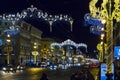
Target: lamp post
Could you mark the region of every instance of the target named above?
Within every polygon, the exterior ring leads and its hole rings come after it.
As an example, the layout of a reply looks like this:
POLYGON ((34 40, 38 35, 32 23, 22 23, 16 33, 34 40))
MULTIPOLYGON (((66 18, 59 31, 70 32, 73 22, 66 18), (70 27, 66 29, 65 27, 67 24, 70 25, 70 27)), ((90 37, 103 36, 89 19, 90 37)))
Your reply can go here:
POLYGON ((14 50, 13 49, 11 46, 11 41, 9 33, 7 36, 7 40, 5 41, 7 41, 7 45, 4 49, 4 51, 8 52, 7 53, 7 65, 11 64, 10 63, 10 52, 14 50))
POLYGON ((105 29, 103 28, 101 28, 102 32, 100 36, 101 40, 101 41, 97 46, 98 51, 99 49, 99 60, 100 62, 104 62, 104 57, 105 59, 104 55, 105 56, 106 47, 105 40, 105 29))
MULTIPOLYGON (((113 73, 112 69, 113 59, 113 23, 115 22, 119 22, 120 20, 120 7, 119 9, 120 5, 120 0, 102 0, 102 4, 100 4, 98 0, 91 0, 89 4, 90 13, 89 16, 85 17, 88 19, 93 21, 91 21, 92 23, 90 24, 94 24, 95 21, 99 22, 100 25, 101 20, 106 20, 106 32, 105 30, 106 34, 106 36, 105 40, 106 39, 107 48, 106 55, 107 53, 106 60, 107 68, 107 72, 111 74, 112 73, 113 73), (96 4, 99 3, 99 5, 96 4)), ((97 26, 101 27, 103 26, 101 26, 97 24, 97 26)))
POLYGON ((101 41, 98 45, 97 43, 97 48, 99 51, 99 60, 100 62, 104 62, 105 60, 105 55, 107 48, 107 44, 103 41, 101 41))
POLYGON ((10 53, 9 47, 11 40, 10 39, 10 35, 7 35, 7 44, 8 42, 7 49, 7 63, 9 66, 10 62, 10 56, 9 51, 10 53))
POLYGON ((38 54, 37 47, 38 49, 37 43, 34 43, 33 47, 34 51, 33 49, 32 54, 34 57, 34 64, 36 64, 37 58, 36 58, 39 53, 38 54))

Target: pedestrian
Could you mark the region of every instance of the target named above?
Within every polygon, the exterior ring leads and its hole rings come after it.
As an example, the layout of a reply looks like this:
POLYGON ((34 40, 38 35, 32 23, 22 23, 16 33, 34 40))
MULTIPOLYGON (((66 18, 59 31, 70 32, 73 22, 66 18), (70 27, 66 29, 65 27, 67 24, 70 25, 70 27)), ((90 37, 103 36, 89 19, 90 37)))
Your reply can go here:
POLYGON ((75 80, 75 75, 78 75, 75 73, 73 73, 70 78, 70 80, 75 80))
POLYGON ((48 74, 43 73, 40 79, 41 80, 48 80, 47 75, 48 74))

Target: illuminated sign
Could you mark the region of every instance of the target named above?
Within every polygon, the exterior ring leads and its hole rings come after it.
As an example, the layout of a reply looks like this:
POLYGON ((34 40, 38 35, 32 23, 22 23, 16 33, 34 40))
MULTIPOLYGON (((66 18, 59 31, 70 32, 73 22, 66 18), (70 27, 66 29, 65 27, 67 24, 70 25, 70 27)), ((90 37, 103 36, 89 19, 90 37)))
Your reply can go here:
POLYGON ((91 19, 89 20, 85 20, 85 23, 93 26, 102 26, 104 24, 100 23, 102 22, 96 19, 91 19))
POLYGON ((94 34, 100 35, 102 33, 101 28, 102 27, 95 26, 91 26, 90 28, 90 32, 94 34))
POLYGON ((0 38, 0 46, 2 46, 2 40, 0 38))
MULTIPOLYGON (((105 63, 101 63, 101 68, 100 66, 101 71, 100 69, 101 74, 99 75, 101 76, 100 79, 101 80, 106 80, 107 78, 106 74, 107 72, 107 65, 105 63)), ((112 63, 112 72, 114 75, 114 65, 112 63)), ((112 80, 114 80, 114 76, 113 75, 112 80)))
POLYGON ((92 14, 87 14, 84 16, 85 22, 86 25, 99 26, 100 27, 104 25, 102 23, 99 19, 95 18, 94 18, 90 15, 92 14))
POLYGON ((114 49, 114 57, 120 57, 120 46, 115 46, 114 49))
POLYGON ((10 35, 15 35, 19 33, 21 31, 17 30, 9 30, 11 29, 5 31, 5 32, 10 35))

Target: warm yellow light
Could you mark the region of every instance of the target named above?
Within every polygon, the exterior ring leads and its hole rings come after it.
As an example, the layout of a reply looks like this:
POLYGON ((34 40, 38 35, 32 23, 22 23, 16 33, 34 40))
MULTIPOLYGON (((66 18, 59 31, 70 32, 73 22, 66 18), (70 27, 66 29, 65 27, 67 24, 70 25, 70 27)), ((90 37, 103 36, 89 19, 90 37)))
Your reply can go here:
POLYGON ((9 39, 7 39, 7 42, 11 42, 11 40, 9 39))
POLYGON ((36 47, 38 46, 34 46, 34 49, 38 48, 36 47))
POLYGON ((101 37, 104 37, 106 35, 102 34, 101 33, 101 37))
POLYGON ((33 48, 36 49, 38 47, 36 42, 35 41, 33 48))
POLYGON ((105 35, 103 34, 101 34, 101 40, 103 40, 105 35))
POLYGON ((35 46, 37 43, 34 43, 35 46))
POLYGON ((101 27, 101 31, 104 31, 106 29, 102 28, 101 27))
POLYGON ((8 37, 10 37, 9 33, 7 36, 8 37))
POLYGON ((103 44, 103 40, 102 42, 99 44, 103 44))

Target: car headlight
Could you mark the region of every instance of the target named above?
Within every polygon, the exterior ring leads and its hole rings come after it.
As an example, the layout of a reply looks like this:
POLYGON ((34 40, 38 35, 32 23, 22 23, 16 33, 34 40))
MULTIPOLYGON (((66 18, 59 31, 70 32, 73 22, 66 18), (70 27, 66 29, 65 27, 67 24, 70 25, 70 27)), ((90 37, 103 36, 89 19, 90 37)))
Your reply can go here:
POLYGON ((13 68, 10 68, 10 70, 13 70, 13 68))
POLYGON ((19 66, 17 66, 17 69, 19 69, 19 66))
POLYGON ((23 69, 23 67, 19 67, 22 69, 23 69))
POLYGON ((6 70, 6 68, 4 66, 2 70, 6 70))

